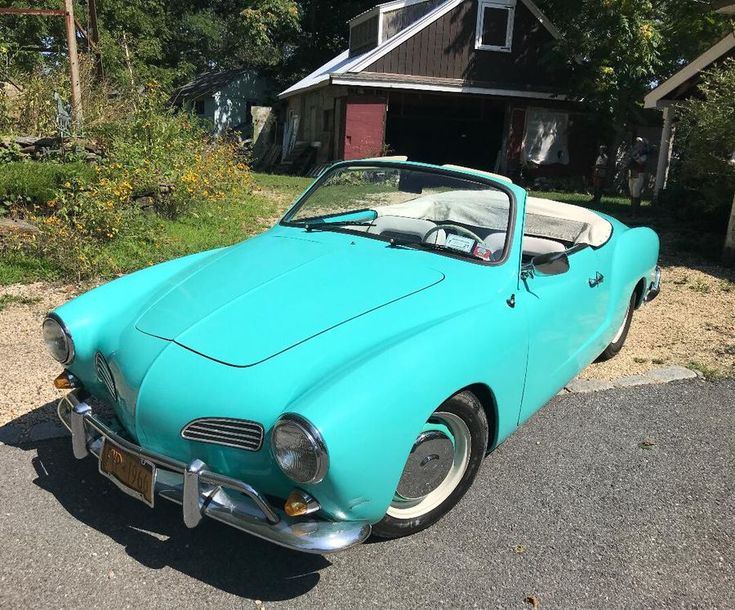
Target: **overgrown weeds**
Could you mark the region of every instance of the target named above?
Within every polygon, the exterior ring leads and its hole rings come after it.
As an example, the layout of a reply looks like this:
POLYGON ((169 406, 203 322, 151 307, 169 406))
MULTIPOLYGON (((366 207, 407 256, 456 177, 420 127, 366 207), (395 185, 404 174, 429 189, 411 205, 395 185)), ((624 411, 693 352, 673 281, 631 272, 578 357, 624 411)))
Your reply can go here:
MULTIPOLYGON (((107 264, 100 259, 101 245, 131 235, 154 241, 157 228, 156 218, 172 220, 193 214, 202 206, 238 201, 249 192, 251 181, 248 167, 239 161, 233 148, 225 142, 212 140, 203 125, 192 115, 175 111, 167 105, 167 95, 154 83, 149 83, 143 92, 130 93, 126 103, 111 114, 94 113, 85 134, 103 153, 101 161, 95 165, 39 162, 23 162, 6 165, 0 172, 0 199, 18 200, 19 209, 14 211, 40 228, 40 234, 5 241, 4 248, 27 256, 41 258, 68 277, 82 278, 94 275, 107 264)), ((39 119, 37 124, 49 127, 39 119)), ((98 95, 109 93, 100 89, 98 95)))

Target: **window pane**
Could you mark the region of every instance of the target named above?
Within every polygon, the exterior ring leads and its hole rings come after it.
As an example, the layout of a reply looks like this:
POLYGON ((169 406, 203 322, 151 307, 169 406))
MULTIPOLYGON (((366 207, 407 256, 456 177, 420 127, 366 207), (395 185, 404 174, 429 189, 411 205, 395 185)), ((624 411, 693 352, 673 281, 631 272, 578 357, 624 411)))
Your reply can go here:
POLYGON ((496 8, 484 7, 482 44, 488 46, 506 47, 507 34, 510 11, 505 8, 496 8))

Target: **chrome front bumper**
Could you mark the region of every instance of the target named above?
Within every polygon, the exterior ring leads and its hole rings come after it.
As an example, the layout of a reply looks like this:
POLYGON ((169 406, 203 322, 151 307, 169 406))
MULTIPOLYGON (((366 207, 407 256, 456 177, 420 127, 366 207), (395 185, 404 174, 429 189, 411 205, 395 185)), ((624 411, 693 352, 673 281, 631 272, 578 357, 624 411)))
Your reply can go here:
POLYGON ((661 281, 662 273, 661 268, 657 266, 655 272, 655 277, 644 298, 644 303, 649 303, 655 299, 660 293, 661 287, 661 281))
MULTIPOLYGON (((188 464, 146 450, 123 438, 95 416, 90 406, 73 391, 60 401, 57 410, 60 419, 71 432, 74 457, 82 460, 91 453, 99 459, 105 438, 138 457, 154 464, 156 468, 155 495, 182 505, 184 522, 188 528, 197 527, 204 515, 248 533, 293 550, 321 554, 337 552, 363 542, 371 534, 371 525, 367 522, 336 522, 324 520, 291 518, 271 505, 265 497, 247 483, 209 471, 206 464, 197 459, 188 464)), ((123 491, 128 492, 125 487, 118 485, 123 491)))

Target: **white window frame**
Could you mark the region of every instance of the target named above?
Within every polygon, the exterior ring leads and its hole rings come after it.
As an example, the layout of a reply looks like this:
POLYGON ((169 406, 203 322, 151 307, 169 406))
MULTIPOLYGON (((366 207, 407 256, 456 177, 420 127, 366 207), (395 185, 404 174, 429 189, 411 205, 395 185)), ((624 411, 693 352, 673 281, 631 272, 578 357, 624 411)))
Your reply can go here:
POLYGON ((517 0, 478 0, 478 12, 476 32, 476 41, 475 48, 478 50, 510 53, 512 50, 514 23, 517 0), (506 43, 504 46, 490 45, 486 45, 482 42, 484 27, 485 11, 487 8, 504 9, 508 11, 508 18, 506 36, 506 43))

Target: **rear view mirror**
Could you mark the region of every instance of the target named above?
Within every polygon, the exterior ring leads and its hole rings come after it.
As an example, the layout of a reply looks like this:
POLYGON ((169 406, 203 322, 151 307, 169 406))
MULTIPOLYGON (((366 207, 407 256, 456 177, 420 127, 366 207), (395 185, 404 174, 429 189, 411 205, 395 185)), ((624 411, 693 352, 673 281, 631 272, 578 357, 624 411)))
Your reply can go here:
POLYGON ((555 252, 536 256, 532 260, 532 264, 535 272, 540 275, 547 276, 555 276, 567 273, 570 269, 570 265, 568 256, 566 252, 555 252))

